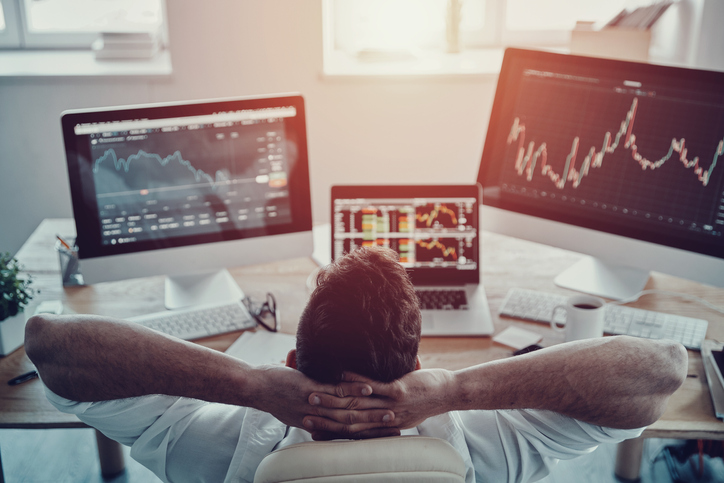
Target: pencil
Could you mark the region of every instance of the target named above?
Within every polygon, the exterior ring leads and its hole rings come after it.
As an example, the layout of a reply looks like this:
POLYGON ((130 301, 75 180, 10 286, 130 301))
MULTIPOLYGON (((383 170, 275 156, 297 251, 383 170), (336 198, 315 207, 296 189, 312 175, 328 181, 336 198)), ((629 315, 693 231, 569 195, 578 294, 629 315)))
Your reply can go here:
POLYGON ((56 237, 63 246, 65 248, 70 251, 74 251, 73 250, 69 245, 63 238, 56 234, 56 237))

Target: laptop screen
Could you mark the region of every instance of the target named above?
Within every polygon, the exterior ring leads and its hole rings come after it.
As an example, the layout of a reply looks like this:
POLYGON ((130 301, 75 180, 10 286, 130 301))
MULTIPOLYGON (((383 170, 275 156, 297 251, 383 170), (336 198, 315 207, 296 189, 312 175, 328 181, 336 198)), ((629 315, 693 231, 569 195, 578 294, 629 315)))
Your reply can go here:
POLYGON ((416 284, 426 284, 479 283, 479 244, 478 221, 479 187, 475 185, 457 186, 333 186, 332 191, 332 258, 335 259, 361 246, 385 246, 399 253, 400 262, 406 269, 416 284))

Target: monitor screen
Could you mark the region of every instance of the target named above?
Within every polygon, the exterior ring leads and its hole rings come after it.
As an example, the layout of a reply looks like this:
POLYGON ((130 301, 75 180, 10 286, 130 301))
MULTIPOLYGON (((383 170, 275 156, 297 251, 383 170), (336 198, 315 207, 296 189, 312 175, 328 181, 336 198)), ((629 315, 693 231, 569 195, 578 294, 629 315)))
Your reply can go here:
POLYGON ((400 262, 407 270, 415 283, 476 283, 479 279, 479 248, 478 225, 479 187, 475 185, 457 186, 332 186, 332 258, 336 259, 360 246, 386 246, 399 254, 400 262))
MULTIPOLYGON (((724 91, 724 73, 712 72, 516 49, 507 49, 492 111, 478 178, 483 188, 483 204, 493 207, 720 258, 724 257, 724 91)), ((584 245, 579 250, 588 253, 584 245)))
POLYGON ((311 230, 311 215, 303 100, 300 95, 287 96, 188 102, 65 112, 62 117, 79 253, 82 259, 311 230))

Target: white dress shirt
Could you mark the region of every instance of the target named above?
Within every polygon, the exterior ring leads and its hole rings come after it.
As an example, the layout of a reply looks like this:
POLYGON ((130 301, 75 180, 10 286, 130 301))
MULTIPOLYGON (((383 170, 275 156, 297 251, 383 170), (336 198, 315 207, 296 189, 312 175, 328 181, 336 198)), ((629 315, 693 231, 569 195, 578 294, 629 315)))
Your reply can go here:
MULTIPOLYGON (((303 429, 288 427, 269 414, 254 409, 208 402, 186 398, 157 395, 92 403, 69 401, 46 389, 46 394, 50 402, 61 411, 77 415, 81 421, 99 430, 110 438, 131 447, 131 456, 152 471, 164 482, 252 482, 257 468, 263 458, 272 451, 289 445, 311 440, 311 435, 303 429)), ((416 428, 402 432, 440 438, 449 442, 461 455, 467 468, 466 482, 527 482, 539 480, 548 474, 560 459, 569 459, 593 451, 599 443, 621 441, 639 436, 644 429, 624 430, 606 428, 589 424, 548 411, 528 410, 479 410, 446 413, 426 420, 416 428)))

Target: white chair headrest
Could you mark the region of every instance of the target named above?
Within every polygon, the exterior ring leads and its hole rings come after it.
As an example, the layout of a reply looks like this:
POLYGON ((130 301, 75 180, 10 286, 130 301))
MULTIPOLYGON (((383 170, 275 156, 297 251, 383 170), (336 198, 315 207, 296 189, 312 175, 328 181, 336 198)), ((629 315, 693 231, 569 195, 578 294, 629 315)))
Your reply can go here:
POLYGON ((386 438, 350 441, 308 442, 294 445, 272 452, 263 459, 256 472, 254 483, 283 483, 302 482, 306 483, 357 482, 425 482, 464 483, 466 468, 461 457, 449 443, 441 439, 421 436, 399 436, 386 438))

